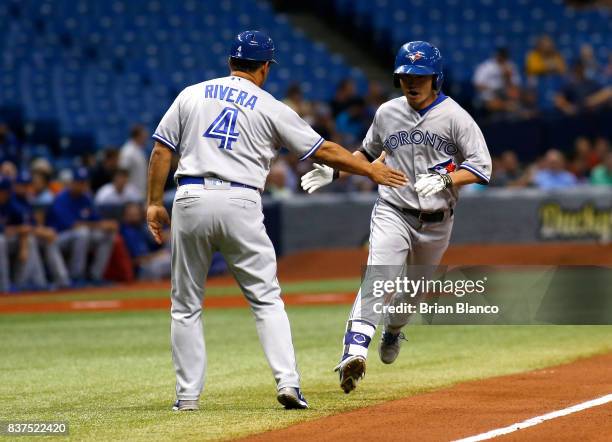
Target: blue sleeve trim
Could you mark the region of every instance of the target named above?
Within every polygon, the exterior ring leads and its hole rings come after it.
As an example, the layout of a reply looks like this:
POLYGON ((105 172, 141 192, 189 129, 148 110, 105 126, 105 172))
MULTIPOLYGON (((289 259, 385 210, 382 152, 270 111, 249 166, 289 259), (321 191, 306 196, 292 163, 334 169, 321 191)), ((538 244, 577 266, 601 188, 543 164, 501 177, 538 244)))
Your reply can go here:
POLYGON ((152 138, 158 141, 174 151, 177 151, 177 149, 175 145, 160 135, 156 134, 152 135, 152 138))
POLYGON ((298 159, 301 161, 306 159, 315 153, 322 144, 325 141, 323 137, 321 137, 308 152, 298 159))
POLYGON ((473 167, 467 164, 464 163, 459 166, 460 169, 465 169, 469 171, 481 179, 484 183, 484 184, 488 184, 490 180, 490 178, 485 175, 484 174, 473 167))

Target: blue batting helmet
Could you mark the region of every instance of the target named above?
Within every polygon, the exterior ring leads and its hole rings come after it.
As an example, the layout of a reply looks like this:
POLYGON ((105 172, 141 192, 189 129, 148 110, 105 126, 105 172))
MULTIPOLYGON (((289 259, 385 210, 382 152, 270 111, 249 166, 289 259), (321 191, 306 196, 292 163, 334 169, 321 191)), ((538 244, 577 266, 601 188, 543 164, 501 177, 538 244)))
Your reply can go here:
POLYGON ((254 30, 248 30, 238 34, 233 41, 230 53, 230 57, 238 59, 257 61, 267 61, 275 63, 274 56, 275 48, 273 40, 263 32, 254 30))
POLYGON ((435 79, 433 87, 436 90, 440 90, 443 82, 443 60, 439 49, 427 42, 423 41, 413 41, 404 44, 399 50, 395 59, 394 80, 395 87, 399 87, 399 75, 406 74, 426 76, 424 75, 434 75, 435 79))

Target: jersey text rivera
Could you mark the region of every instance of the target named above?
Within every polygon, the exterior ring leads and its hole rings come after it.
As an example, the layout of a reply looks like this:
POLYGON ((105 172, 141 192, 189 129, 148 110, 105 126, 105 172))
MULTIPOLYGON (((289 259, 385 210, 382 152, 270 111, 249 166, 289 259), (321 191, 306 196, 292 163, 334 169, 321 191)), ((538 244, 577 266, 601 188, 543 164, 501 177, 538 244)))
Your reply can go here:
POLYGON ((217 99, 240 105, 246 107, 250 107, 253 111, 258 97, 254 95, 249 96, 247 92, 235 88, 225 87, 222 85, 214 84, 205 86, 205 98, 217 99))

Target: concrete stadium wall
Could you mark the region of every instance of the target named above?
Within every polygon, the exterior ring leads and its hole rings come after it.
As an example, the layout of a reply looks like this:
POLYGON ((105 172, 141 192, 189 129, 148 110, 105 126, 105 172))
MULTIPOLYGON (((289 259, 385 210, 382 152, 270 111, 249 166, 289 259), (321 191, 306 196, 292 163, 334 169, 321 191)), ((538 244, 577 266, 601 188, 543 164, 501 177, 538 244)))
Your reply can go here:
MULTIPOLYGON (((612 236, 612 191, 604 186, 599 188, 586 186, 573 189, 551 192, 545 192, 534 189, 488 189, 483 192, 462 194, 456 210, 452 240, 453 244, 486 243, 531 243, 545 241, 583 241, 610 243, 612 236)), ((296 197, 281 202, 265 200, 266 228, 280 255, 311 249, 355 247, 364 244, 368 237, 371 210, 376 199, 376 194, 322 194, 296 197)))

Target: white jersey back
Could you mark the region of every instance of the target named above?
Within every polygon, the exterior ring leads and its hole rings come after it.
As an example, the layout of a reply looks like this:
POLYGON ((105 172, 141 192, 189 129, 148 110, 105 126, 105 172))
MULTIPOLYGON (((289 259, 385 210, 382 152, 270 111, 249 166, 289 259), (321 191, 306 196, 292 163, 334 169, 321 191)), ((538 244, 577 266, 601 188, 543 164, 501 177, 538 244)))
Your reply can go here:
POLYGON ((303 159, 313 154, 324 140, 289 107, 247 79, 235 76, 229 76, 210 80, 187 87, 177 97, 162 119, 153 135, 154 139, 181 154, 175 176, 214 177, 263 189, 273 159, 281 147, 285 147, 303 159))
POLYGON ((363 142, 363 148, 372 158, 377 158, 385 148, 387 152, 386 164, 405 173, 410 181, 408 185, 398 188, 379 186, 379 193, 381 198, 399 207, 431 211, 445 210, 454 206, 458 196, 456 188, 447 189, 427 198, 420 198, 414 189, 418 174, 437 172, 443 174, 451 172, 458 168, 463 168, 477 175, 484 184, 489 182, 491 174, 491 158, 485 141, 481 131, 470 115, 450 97, 440 94, 434 103, 424 110, 416 111, 409 104, 404 96, 393 99, 380 106, 363 142))

